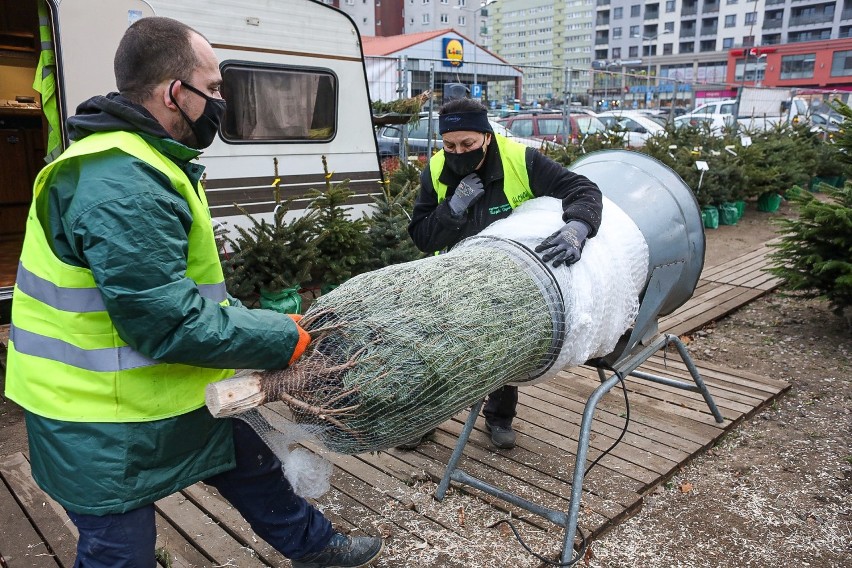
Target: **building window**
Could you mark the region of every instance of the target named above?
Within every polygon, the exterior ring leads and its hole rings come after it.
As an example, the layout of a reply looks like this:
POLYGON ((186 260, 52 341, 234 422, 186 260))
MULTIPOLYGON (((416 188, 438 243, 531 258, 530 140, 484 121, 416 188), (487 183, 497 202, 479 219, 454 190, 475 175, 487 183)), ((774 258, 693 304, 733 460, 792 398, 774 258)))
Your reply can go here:
POLYGON ((682 42, 679 46, 679 53, 693 53, 694 51, 694 42, 682 42))
POLYGON ((443 23, 448 23, 448 15, 446 14, 440 14, 440 22, 443 23))
POLYGON ((780 79, 791 79, 812 78, 814 73, 815 53, 806 54, 783 56, 781 62, 780 79))
POLYGON ((464 16, 460 16, 458 19, 458 24, 461 26, 466 26, 466 17, 464 16))
POLYGON ((665 11, 668 13, 674 12, 676 8, 676 1, 674 0, 667 0, 665 4, 665 11))
POLYGON ((833 54, 832 61, 831 76, 833 77, 852 76, 852 51, 838 51, 833 54))
POLYGON ((617 27, 612 29, 612 38, 615 39, 621 39, 622 35, 622 29, 621 27, 617 27))
POLYGON ((635 5, 631 5, 630 9, 630 13, 631 17, 637 17, 641 16, 641 5, 637 4, 635 5))
POLYGON ((734 5, 738 3, 738 0, 726 0, 726 4, 729 5, 734 5))
POLYGON ((630 46, 629 49, 629 55, 627 55, 631 58, 635 58, 638 57, 638 46, 630 46))
POLYGON ((749 12, 745 14, 745 19, 744 24, 747 25, 752 25, 757 23, 757 12, 749 12))
POLYGON ((430 23, 430 14, 426 13, 425 12, 422 16, 422 24, 427 25, 430 23))
POLYGON ((724 27, 726 28, 735 27, 736 25, 736 16, 735 14, 733 15, 727 15, 725 16, 724 27))
POLYGON ((664 23, 664 31, 669 33, 674 32, 674 22, 668 22, 664 23))
POLYGON ((620 47, 616 47, 612 49, 612 57, 615 59, 620 59, 621 57, 621 49, 620 47))
POLYGON ((222 136, 227 142, 314 141, 328 141, 333 139, 336 133, 337 91, 337 78, 332 72, 288 66, 240 63, 242 64, 225 64, 222 69, 223 83, 223 96, 228 102, 228 109, 221 128, 222 136))
POLYGON ((723 49, 729 49, 733 47, 734 43, 734 38, 723 38, 723 40, 722 45, 723 49))
POLYGON ((754 45, 754 36, 744 36, 742 40, 742 46, 745 47, 753 47, 754 45))
POLYGON ((641 28, 637 25, 634 25, 629 28, 631 38, 639 38, 640 34, 639 28, 641 28))

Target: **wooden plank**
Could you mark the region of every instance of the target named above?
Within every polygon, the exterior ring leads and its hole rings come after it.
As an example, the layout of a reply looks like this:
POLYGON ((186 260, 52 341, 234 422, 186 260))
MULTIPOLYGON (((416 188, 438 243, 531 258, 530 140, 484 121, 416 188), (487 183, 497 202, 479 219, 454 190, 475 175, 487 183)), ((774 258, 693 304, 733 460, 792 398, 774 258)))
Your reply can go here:
POLYGON ((269 566, 257 558, 254 551, 243 546, 206 514, 180 493, 176 493, 159 500, 155 504, 157 510, 179 533, 192 542, 199 551, 216 565, 238 565, 242 568, 265 568, 269 566))
POLYGON ((227 531, 229 535, 237 541, 244 547, 252 549, 259 559, 265 563, 274 566, 286 562, 286 558, 253 531, 250 525, 230 503, 219 495, 217 489, 198 483, 184 489, 181 493, 195 504, 199 509, 216 523, 227 531))
POLYGON ((32 478, 30 465, 23 453, 16 453, 0 459, 0 476, 15 496, 20 506, 24 511, 22 518, 28 519, 35 526, 46 549, 56 557, 55 563, 61 566, 73 566, 76 553, 77 531, 62 507, 40 489, 32 478))
MULTIPOLYGON (((532 468, 544 474, 569 484, 573 482, 574 459, 576 452, 556 452, 547 444, 534 439, 520 439, 513 450, 499 454, 507 463, 515 462, 523 466, 532 468)), ((638 495, 628 488, 635 484, 634 480, 615 470, 608 469, 603 465, 592 470, 584 485, 584 489, 594 496, 605 500, 618 502, 625 507, 630 506, 638 495)), ((485 460, 490 464, 500 461, 488 446, 491 435, 478 427, 472 431, 467 448, 473 442, 489 453, 483 455, 485 460)), ((450 434, 449 440, 453 449, 464 425, 462 421, 452 420, 442 425, 442 429, 450 434)), ((606 512, 607 507, 601 509, 602 514, 606 512)), ((483 424, 478 420, 477 425, 483 424)))
MULTIPOLYGON (((523 405, 528 409, 527 414, 538 411, 548 413, 555 413, 576 426, 578 434, 583 411, 585 406, 568 398, 543 389, 537 389, 533 388, 519 391, 519 397, 523 405), (568 416, 574 416, 573 420, 569 420, 568 416)), ((684 452, 678 449, 655 443, 634 431, 628 431, 621 443, 634 447, 640 451, 647 451, 665 460, 672 461, 679 461, 684 452)), ((620 435, 623 428, 624 420, 610 422, 608 417, 597 422, 593 431, 602 433, 614 440, 620 435)))
POLYGON ((181 534, 163 517, 159 513, 155 513, 155 520, 157 529, 156 548, 163 550, 168 557, 168 564, 161 561, 161 565, 166 566, 170 565, 174 568, 200 568, 210 566, 212 562, 197 550, 194 545, 181 534))
POLYGON ((2 565, 11 568, 56 568, 63 565, 58 563, 45 541, 33 526, 25 512, 20 506, 14 495, 5 484, 0 482, 0 523, 3 538, 0 542, 0 557, 3 561, 2 565))
MULTIPOLYGON (((632 413, 637 419, 641 417, 645 424, 651 425, 663 431, 671 431, 672 427, 681 429, 678 435, 698 443, 704 443, 707 439, 716 436, 719 428, 711 418, 694 413, 701 419, 685 421, 675 413, 660 412, 671 408, 670 404, 661 405, 657 399, 646 397, 630 397, 630 389, 628 385, 628 394, 631 407, 637 410, 641 408, 643 415, 636 411, 632 413)), ((573 381, 558 380, 540 384, 542 388, 553 389, 566 392, 570 396, 574 392, 579 379, 587 379, 589 385, 598 386, 591 381, 596 381, 597 374, 593 369, 586 367, 577 367, 570 370, 574 377, 573 381)), ((602 408, 620 415, 624 414, 623 396, 615 396, 615 392, 611 391, 611 396, 604 397, 598 404, 598 411, 602 408)), ((578 392, 575 396, 579 397, 584 404, 588 397, 588 392, 578 392)), ((567 371, 563 371, 557 379, 561 379, 567 371)))

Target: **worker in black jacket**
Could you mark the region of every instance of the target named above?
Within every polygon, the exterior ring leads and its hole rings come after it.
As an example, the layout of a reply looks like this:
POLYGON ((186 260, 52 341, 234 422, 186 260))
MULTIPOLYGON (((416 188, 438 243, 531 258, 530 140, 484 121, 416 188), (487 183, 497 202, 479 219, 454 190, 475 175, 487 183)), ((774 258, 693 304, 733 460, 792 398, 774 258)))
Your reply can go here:
MULTIPOLYGON (((487 116, 487 109, 477 101, 463 98, 444 103, 439 112, 439 131, 443 140, 443 149, 432 157, 421 175, 421 187, 408 229, 415 245, 424 252, 435 252, 450 248, 465 238, 477 234, 492 223, 508 216, 517 205, 533 197, 551 196, 562 200, 564 226, 544 240, 535 250, 544 253, 542 259, 555 265, 569 265, 579 260, 586 239, 594 237, 601 223, 602 196, 597 186, 585 177, 574 173, 535 150, 494 133, 487 116)), ((483 412, 493 445, 505 449, 514 448, 516 436, 512 426, 518 399, 517 387, 506 386, 489 395, 483 412)), ((415 448, 431 432, 398 447, 405 449, 415 448)))

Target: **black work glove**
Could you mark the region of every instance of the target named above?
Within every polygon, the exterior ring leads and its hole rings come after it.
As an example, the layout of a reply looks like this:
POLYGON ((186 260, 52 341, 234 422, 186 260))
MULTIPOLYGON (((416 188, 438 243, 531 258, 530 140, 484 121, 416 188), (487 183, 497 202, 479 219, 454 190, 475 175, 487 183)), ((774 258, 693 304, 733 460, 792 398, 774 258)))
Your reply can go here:
POLYGON ((474 203, 484 194, 484 189, 482 180, 475 172, 467 176, 460 181, 453 195, 450 199, 448 204, 454 217, 459 217, 474 203))
POLYGON ((583 247, 590 229, 588 225, 582 221, 572 220, 544 240, 535 248, 535 252, 547 251, 542 258, 545 263, 553 260, 552 266, 557 267, 563 263, 567 266, 577 262, 580 258, 583 247))

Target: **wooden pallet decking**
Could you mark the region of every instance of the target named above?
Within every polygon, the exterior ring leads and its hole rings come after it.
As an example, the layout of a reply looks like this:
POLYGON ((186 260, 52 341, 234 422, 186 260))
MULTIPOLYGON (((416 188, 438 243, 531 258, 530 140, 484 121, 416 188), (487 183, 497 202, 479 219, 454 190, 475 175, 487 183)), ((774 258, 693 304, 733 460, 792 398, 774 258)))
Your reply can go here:
MULTIPOLYGON (((511 513, 521 532, 542 552, 556 555, 561 545, 562 531, 547 521, 469 488, 455 488, 441 504, 429 497, 448 460, 466 416, 465 411, 442 425, 432 440, 411 453, 394 450, 359 456, 326 455, 335 464, 331 490, 316 502, 331 520, 346 531, 388 535, 386 551, 375 567, 539 566, 518 544, 511 560, 497 553, 512 536, 504 527, 484 528, 511 513)), ((728 431, 780 395, 789 385, 783 381, 703 362, 695 362, 726 421, 716 425, 700 395, 639 380, 627 379, 631 423, 623 440, 586 476, 579 526, 588 536, 595 537, 641 509, 643 496, 677 472, 687 462, 716 443, 728 431)), ((492 452, 481 416, 467 446, 460 467, 483 480, 544 505, 567 511, 581 416, 587 398, 599 384, 596 370, 582 366, 564 370, 554 380, 521 389, 517 420, 518 446, 512 451, 492 452)), ((243 519, 225 501, 201 483, 157 502, 158 546, 164 547, 174 568, 229 566, 246 567, 289 566, 289 562, 254 534, 243 519)), ((73 566, 75 531, 61 507, 44 494, 32 480, 27 456, 20 453, 0 458, 0 554, 9 568, 73 566)), ((701 327, 774 288, 778 282, 764 273, 766 247, 761 248, 729 262, 705 269, 692 300, 659 322, 661 330, 682 335, 701 327)), ((591 461, 607 449, 620 433, 626 417, 623 397, 618 386, 598 403, 588 457, 591 461)), ((676 355, 659 353, 639 368, 645 372, 688 380, 688 371, 676 355)))

